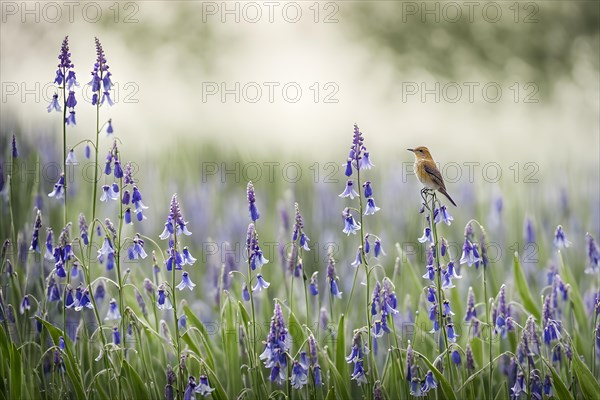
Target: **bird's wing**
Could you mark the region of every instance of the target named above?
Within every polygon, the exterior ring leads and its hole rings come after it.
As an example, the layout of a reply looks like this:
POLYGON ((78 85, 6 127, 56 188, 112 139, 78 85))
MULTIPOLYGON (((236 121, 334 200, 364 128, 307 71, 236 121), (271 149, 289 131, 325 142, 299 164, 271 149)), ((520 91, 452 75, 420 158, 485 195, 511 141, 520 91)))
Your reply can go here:
POLYGON ((432 179, 436 184, 445 189, 445 185, 441 174, 437 167, 432 163, 425 162, 423 164, 425 171, 432 179))

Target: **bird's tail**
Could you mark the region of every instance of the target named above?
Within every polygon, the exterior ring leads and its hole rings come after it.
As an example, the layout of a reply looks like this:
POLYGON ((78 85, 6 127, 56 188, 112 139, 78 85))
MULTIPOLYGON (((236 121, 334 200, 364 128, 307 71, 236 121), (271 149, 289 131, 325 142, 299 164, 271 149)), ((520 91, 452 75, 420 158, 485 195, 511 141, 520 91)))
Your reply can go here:
POLYGON ((445 195, 448 199, 455 207, 457 206, 456 204, 447 192, 445 188, 438 188, 439 192, 445 195))

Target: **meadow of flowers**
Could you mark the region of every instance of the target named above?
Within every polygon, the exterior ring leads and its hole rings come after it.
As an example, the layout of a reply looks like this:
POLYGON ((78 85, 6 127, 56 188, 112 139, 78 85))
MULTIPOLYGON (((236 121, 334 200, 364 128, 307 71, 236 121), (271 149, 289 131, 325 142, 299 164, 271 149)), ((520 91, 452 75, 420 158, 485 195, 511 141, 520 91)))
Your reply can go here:
POLYGON ((218 160, 211 150, 175 149, 167 158, 143 165, 122 152, 128 134, 121 135, 110 117, 112 72, 100 39, 95 39, 96 59, 74 65, 67 36, 61 44, 55 78, 56 93, 47 109, 49 122, 60 128, 55 137, 34 143, 24 134, 2 132, 0 295, 0 397, 4 399, 71 398, 140 398, 191 399, 203 396, 218 398, 368 399, 425 397, 438 399, 597 398, 600 393, 600 252, 598 244, 598 198, 538 182, 533 210, 522 207, 525 189, 511 181, 501 190, 480 193, 469 183, 448 186, 458 204, 457 209, 433 192, 421 190, 416 178, 401 180, 397 165, 380 164, 367 148, 377 137, 350 121, 335 164, 340 174, 293 180, 241 180, 238 173, 225 180, 199 179, 200 159, 218 160), (88 139, 74 143, 69 132, 77 124, 76 112, 96 115, 88 139), (56 179, 50 183, 44 177, 44 165, 57 165, 56 179), (90 86, 91 104, 76 99, 82 86, 90 86), (77 79, 91 70, 90 83, 77 79))

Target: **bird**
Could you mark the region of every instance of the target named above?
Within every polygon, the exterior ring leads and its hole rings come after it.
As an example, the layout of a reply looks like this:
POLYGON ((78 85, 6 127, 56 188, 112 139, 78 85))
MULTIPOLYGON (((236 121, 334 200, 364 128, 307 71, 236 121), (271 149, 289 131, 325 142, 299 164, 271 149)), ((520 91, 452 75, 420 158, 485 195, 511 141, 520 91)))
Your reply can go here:
POLYGON ((414 171, 419 181, 424 185, 426 189, 437 190, 448 198, 449 201, 456 207, 457 205, 447 192, 442 175, 441 174, 434 161, 428 148, 423 146, 420 146, 413 149, 406 149, 409 151, 413 152, 415 156, 414 171))

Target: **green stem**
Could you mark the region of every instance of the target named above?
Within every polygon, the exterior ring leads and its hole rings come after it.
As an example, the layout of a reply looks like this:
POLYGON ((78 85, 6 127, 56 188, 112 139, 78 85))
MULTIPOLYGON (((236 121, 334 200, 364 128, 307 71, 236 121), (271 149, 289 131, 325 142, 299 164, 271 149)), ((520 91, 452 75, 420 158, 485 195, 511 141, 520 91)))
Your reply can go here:
MULTIPOLYGON (((68 196, 67 192, 68 186, 68 178, 66 164, 67 150, 66 127, 67 101, 66 86, 66 82, 64 82, 63 87, 63 117, 62 121, 63 129, 63 163, 64 185, 63 189, 64 195, 63 197, 64 201, 64 221, 63 225, 67 226, 68 214, 67 200, 68 196)), ((63 68, 63 76, 67 77, 66 76, 66 68, 63 68)))
POLYGON ((489 359, 490 361, 489 365, 488 388, 488 397, 492 395, 492 383, 493 363, 492 335, 492 329, 493 323, 490 321, 491 317, 490 310, 489 301, 487 293, 487 286, 486 271, 487 269, 484 265, 483 270, 483 277, 484 293, 486 308, 486 317, 488 324, 489 331, 488 342, 489 359))
MULTIPOLYGON (((181 350, 179 332, 177 312, 176 287, 175 289, 175 261, 173 261, 172 270, 172 276, 171 289, 173 300, 173 304, 174 320, 176 339, 174 344, 177 355, 176 363, 178 372, 178 384, 177 382, 178 391, 177 396, 178 398, 182 396, 184 392, 183 379, 183 371, 180 367, 181 360, 181 350)), ((175 252, 178 247, 177 238, 177 228, 175 227, 173 234, 173 248, 175 252)))

